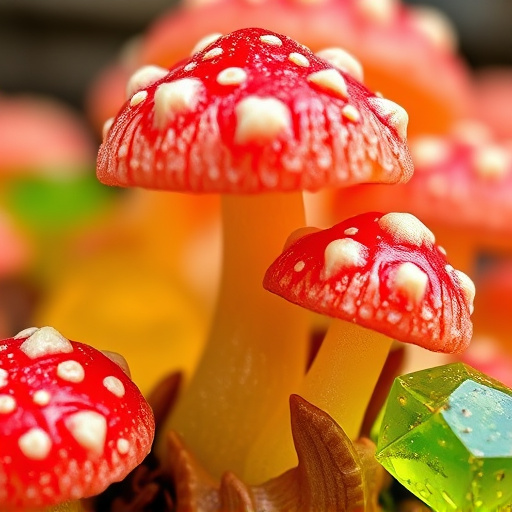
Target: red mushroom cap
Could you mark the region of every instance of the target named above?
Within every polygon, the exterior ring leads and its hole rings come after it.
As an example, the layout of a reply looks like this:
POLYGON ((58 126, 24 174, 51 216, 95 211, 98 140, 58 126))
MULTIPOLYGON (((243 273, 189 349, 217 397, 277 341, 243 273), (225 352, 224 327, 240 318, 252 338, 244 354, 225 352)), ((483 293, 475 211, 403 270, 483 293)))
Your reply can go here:
POLYGON ((376 213, 372 212, 348 219, 331 228, 304 236, 293 243, 269 268, 264 279, 264 288, 294 303, 316 312, 356 323, 404 342, 414 343, 430 350, 450 353, 464 350, 471 340, 472 328, 470 317, 474 295, 474 286, 469 277, 449 265, 443 252, 435 243, 434 234, 415 217, 406 213, 376 213))
POLYGON ((457 53, 457 38, 454 29, 440 10, 410 5, 398 0, 268 0, 264 2, 247 0, 185 0, 179 9, 173 8, 158 18, 141 41, 139 59, 140 63, 154 63, 166 65, 186 56, 195 39, 204 34, 215 31, 226 33, 236 29, 252 26, 263 26, 301 41, 314 51, 333 46, 340 46, 357 55, 364 65, 366 82, 370 88, 375 88, 393 96, 409 113, 411 118, 411 133, 444 133, 459 116, 467 114, 470 104, 470 80, 468 68, 457 53))
POLYGON ((154 421, 151 409, 134 384, 118 365, 100 352, 87 345, 68 340, 51 327, 26 329, 16 336, 0 342, 0 480, 0 505, 2 509, 17 509, 47 506, 96 494, 104 490, 110 483, 120 480, 148 455, 154 434, 154 421))
POLYGON ((450 136, 422 136, 411 139, 409 143, 416 171, 409 183, 392 187, 386 187, 378 185, 360 185, 348 191, 342 189, 336 191, 332 206, 336 216, 344 218, 373 208, 381 210, 394 210, 409 211, 436 229, 442 227, 460 230, 461 235, 466 234, 485 244, 511 246, 509 239, 512 234, 512 225, 509 220, 512 214, 512 147, 494 140, 487 127, 477 122, 464 121, 456 124, 450 136))
POLYGON ((406 143, 407 113, 392 101, 376 96, 348 74, 313 54, 310 50, 289 38, 263 29, 252 28, 237 31, 222 37, 217 35, 199 43, 191 57, 167 71, 154 66, 140 70, 129 83, 131 97, 108 130, 98 157, 98 177, 103 184, 207 192, 255 193, 264 191, 315 190, 331 185, 345 185, 367 181, 400 182, 409 179, 412 169, 406 143))

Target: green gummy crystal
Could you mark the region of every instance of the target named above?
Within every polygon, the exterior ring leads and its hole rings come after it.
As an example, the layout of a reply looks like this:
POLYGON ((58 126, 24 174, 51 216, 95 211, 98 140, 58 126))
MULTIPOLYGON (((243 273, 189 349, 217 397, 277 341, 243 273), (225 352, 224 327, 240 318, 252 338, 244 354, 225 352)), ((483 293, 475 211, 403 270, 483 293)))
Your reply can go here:
POLYGON ((462 363, 455 363, 398 377, 393 384, 385 406, 379 432, 376 456, 380 463, 402 484, 437 512, 452 511, 512 512, 512 390, 485 375, 462 363))

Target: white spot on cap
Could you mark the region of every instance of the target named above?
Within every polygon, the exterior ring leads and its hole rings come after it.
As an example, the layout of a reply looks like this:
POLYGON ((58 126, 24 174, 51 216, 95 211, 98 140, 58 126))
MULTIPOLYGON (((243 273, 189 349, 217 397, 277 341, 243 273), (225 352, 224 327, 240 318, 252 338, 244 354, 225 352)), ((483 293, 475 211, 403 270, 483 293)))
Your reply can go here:
POLYGON ((386 118, 387 122, 396 130, 399 136, 403 139, 407 139, 407 127, 409 118, 406 110, 396 103, 388 99, 376 97, 372 97, 367 100, 371 104, 378 114, 386 118))
POLYGON ((307 78, 308 81, 313 83, 322 88, 332 92, 344 98, 348 98, 348 91, 346 82, 340 73, 335 69, 326 69, 310 74, 307 78))
POLYGON ((21 331, 14 336, 14 339, 19 339, 28 337, 35 333, 40 328, 36 327, 30 327, 21 331))
POLYGON ((120 454, 124 455, 128 453, 130 448, 130 444, 129 441, 123 438, 119 438, 121 439, 118 439, 116 445, 117 449, 120 454))
POLYGON ((26 354, 29 358, 34 359, 48 355, 73 352, 73 347, 70 342, 52 327, 42 327, 24 341, 20 347, 20 350, 26 354))
POLYGON ((450 147, 446 140, 439 137, 431 136, 420 136, 411 141, 410 146, 413 161, 418 170, 423 170, 421 169, 439 165, 443 162, 447 160, 450 152, 450 147))
POLYGON ((322 49, 315 54, 320 58, 327 61, 334 67, 350 75, 361 83, 364 79, 364 74, 362 64, 350 53, 340 48, 333 48, 322 49))
POLYGON ((254 96, 250 96, 240 101, 237 105, 235 109, 237 120, 235 135, 235 142, 241 144, 255 141, 270 140, 274 138, 289 127, 291 123, 290 111, 286 105, 280 101, 274 98, 262 98, 254 96))
POLYGON ((350 104, 346 104, 342 109, 342 115, 346 118, 353 122, 358 122, 360 119, 360 114, 356 107, 350 104))
POLYGON ((394 284, 396 288, 406 294, 409 299, 417 303, 423 299, 428 285, 428 278, 427 274, 412 262, 404 262, 399 265, 394 276, 394 284))
POLYGON ((294 271, 299 272, 301 272, 305 267, 305 262, 301 260, 302 261, 298 261, 294 266, 294 271))
POLYGON ((492 139, 492 133, 489 127, 478 121, 463 119, 454 124, 452 131, 454 137, 459 142, 473 146, 480 146, 483 144, 489 143, 492 139))
POLYGON ((195 62, 189 62, 184 68, 185 71, 190 71, 196 68, 197 67, 197 63, 195 62))
POLYGON ((18 441, 18 444, 23 454, 28 458, 34 460, 42 460, 46 458, 51 450, 52 444, 50 437, 46 432, 39 428, 33 428, 21 436, 18 441))
POLYGON ((206 36, 199 40, 199 41, 194 47, 191 53, 191 55, 193 55, 200 52, 205 49, 205 48, 219 39, 223 35, 220 33, 213 33, 206 36))
POLYGON ((81 364, 76 361, 72 360, 68 360, 60 363, 57 367, 57 375, 62 379, 69 382, 78 383, 83 381, 85 376, 84 368, 81 364))
POLYGON ((358 228, 353 227, 351 228, 347 228, 344 232, 345 235, 349 235, 351 236, 355 235, 359 232, 358 228))
POLYGON ((166 76, 169 72, 168 70, 158 66, 152 65, 148 65, 142 67, 133 74, 128 81, 126 89, 127 98, 133 98, 134 94, 150 86, 166 76))
POLYGON ((8 373, 5 369, 1 368, 0 369, 0 388, 5 387, 8 383, 8 373))
POLYGON ((268 34, 269 35, 264 35, 260 36, 260 39, 263 43, 272 45, 276 46, 280 46, 283 44, 282 43, 281 39, 274 35, 268 34))
POLYGON ((138 91, 131 97, 130 102, 130 106, 135 106, 146 100, 146 99, 148 95, 147 91, 138 91))
POLYGON ((329 243, 326 248, 324 254, 325 261, 322 273, 322 278, 326 280, 346 268, 365 266, 367 260, 368 248, 362 244, 350 238, 344 238, 335 240, 329 243))
POLYGON ((466 274, 459 270, 452 270, 456 276, 458 280, 465 297, 468 302, 469 311, 471 315, 474 309, 473 304, 475 296, 476 290, 475 286, 472 280, 466 274))
POLYGON ((103 379, 103 384, 105 388, 115 395, 120 398, 124 396, 125 392, 125 388, 123 384, 117 377, 112 376, 108 376, 103 379))
POLYGON ((385 231, 393 236, 394 240, 398 242, 403 242, 419 246, 425 243, 435 244, 435 239, 434 234, 420 221, 414 215, 407 213, 388 213, 380 218, 378 222, 379 226, 385 231))
POLYGON ((48 391, 44 390, 39 390, 34 393, 33 398, 33 402, 40 406, 44 406, 48 404, 49 403, 51 399, 51 395, 48 391))
POLYGON ((449 53, 455 53, 458 47, 458 39, 456 30, 448 17, 438 9, 432 7, 416 5, 411 5, 409 9, 412 21, 417 30, 422 34, 435 46, 439 49, 449 53))
POLYGON ((112 118, 107 119, 104 124, 102 130, 102 135, 103 139, 105 139, 112 126, 114 122, 114 117, 110 117, 112 118))
POLYGON ((244 82, 247 78, 247 74, 245 70, 239 67, 230 67, 221 71, 217 76, 217 82, 221 85, 238 85, 244 82))
POLYGON ((169 117, 173 114, 193 109, 197 102, 200 90, 204 87, 200 79, 192 78, 184 78, 168 83, 160 84, 157 88, 154 96, 155 124, 161 128, 165 126, 169 117))
POLYGON ((0 414, 8 414, 12 412, 16 409, 16 401, 12 396, 8 395, 0 395, 0 414))
POLYGON ((355 4, 360 12, 370 21, 380 24, 388 24, 392 22, 397 8, 397 0, 356 0, 355 4))
POLYGON ((293 52, 289 54, 288 59, 295 64, 301 67, 309 67, 310 63, 309 61, 305 56, 301 54, 296 52, 293 52))
POLYGON ((106 437, 107 425, 105 417, 97 412, 93 411, 81 411, 73 414, 66 419, 65 424, 68 429, 76 441, 84 448, 100 456, 103 452, 106 437))
POLYGON ((128 145, 126 144, 122 144, 119 149, 118 152, 118 157, 121 159, 126 157, 128 153, 128 145))
POLYGON ((505 148, 495 145, 489 145, 476 149, 473 159, 473 164, 476 172, 481 178, 491 180, 498 180, 502 179, 511 171, 512 165, 512 159, 510 153, 505 148))
POLYGON ((204 60, 210 60, 216 57, 221 55, 223 53, 223 49, 219 47, 215 47, 217 48, 214 48, 205 53, 202 58, 204 60))

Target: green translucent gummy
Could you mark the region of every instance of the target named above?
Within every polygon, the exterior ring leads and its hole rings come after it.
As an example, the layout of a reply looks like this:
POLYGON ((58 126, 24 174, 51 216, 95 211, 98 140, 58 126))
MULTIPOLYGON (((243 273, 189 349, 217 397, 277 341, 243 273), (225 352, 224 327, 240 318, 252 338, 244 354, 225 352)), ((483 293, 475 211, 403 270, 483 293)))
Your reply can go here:
POLYGON ((461 363, 455 363, 398 377, 391 388, 382 417, 377 446, 377 459, 396 479, 436 511, 477 511, 481 512, 512 511, 512 390, 468 366, 461 363))

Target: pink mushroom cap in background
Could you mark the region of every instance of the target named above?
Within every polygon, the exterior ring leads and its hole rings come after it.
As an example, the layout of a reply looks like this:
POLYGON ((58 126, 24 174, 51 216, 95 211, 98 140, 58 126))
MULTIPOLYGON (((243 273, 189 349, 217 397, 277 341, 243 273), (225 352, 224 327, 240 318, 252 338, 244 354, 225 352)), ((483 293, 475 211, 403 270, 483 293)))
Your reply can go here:
POLYGON ((104 72, 92 86, 88 101, 90 115, 96 125, 111 116, 122 104, 125 98, 125 91, 119 79, 131 65, 133 71, 142 65, 151 64, 168 67, 188 56, 197 40, 210 33, 227 33, 240 28, 262 26, 301 41, 315 52, 329 47, 341 47, 354 54, 364 65, 366 82, 370 89, 379 91, 404 107, 411 116, 411 133, 444 133, 456 118, 468 113, 470 105, 470 81, 467 67, 457 53, 457 37, 448 20, 437 10, 402 5, 398 0, 323 0, 319 2, 309 2, 298 0, 273 0, 261 3, 244 0, 188 1, 179 8, 173 8, 155 21, 128 52, 124 51, 119 62, 104 72), (104 97, 108 97, 113 101, 100 113, 104 97), (117 98, 113 95, 117 87, 117 98))
POLYGON ((490 127, 498 138, 507 139, 512 139, 512 67, 493 67, 491 68, 486 68, 476 71, 473 81, 473 103, 472 114, 474 118, 479 120, 490 127))
POLYGON ((349 190, 340 190, 335 193, 332 203, 333 215, 338 219, 359 213, 371 207, 385 211, 396 210, 409 211, 429 225, 439 238, 440 245, 448 244, 446 232, 452 233, 451 237, 469 237, 478 248, 492 247, 497 250, 510 250, 512 246, 512 157, 512 147, 494 140, 488 128, 477 122, 466 121, 457 124, 449 136, 419 136, 409 141, 415 169, 414 175, 408 183, 391 187, 376 185, 360 185, 349 190))
POLYGON ((25 174, 54 174, 58 176, 61 172, 80 171, 94 160, 95 148, 86 125, 74 111, 57 100, 35 95, 0 95, 0 175, 25 174))

